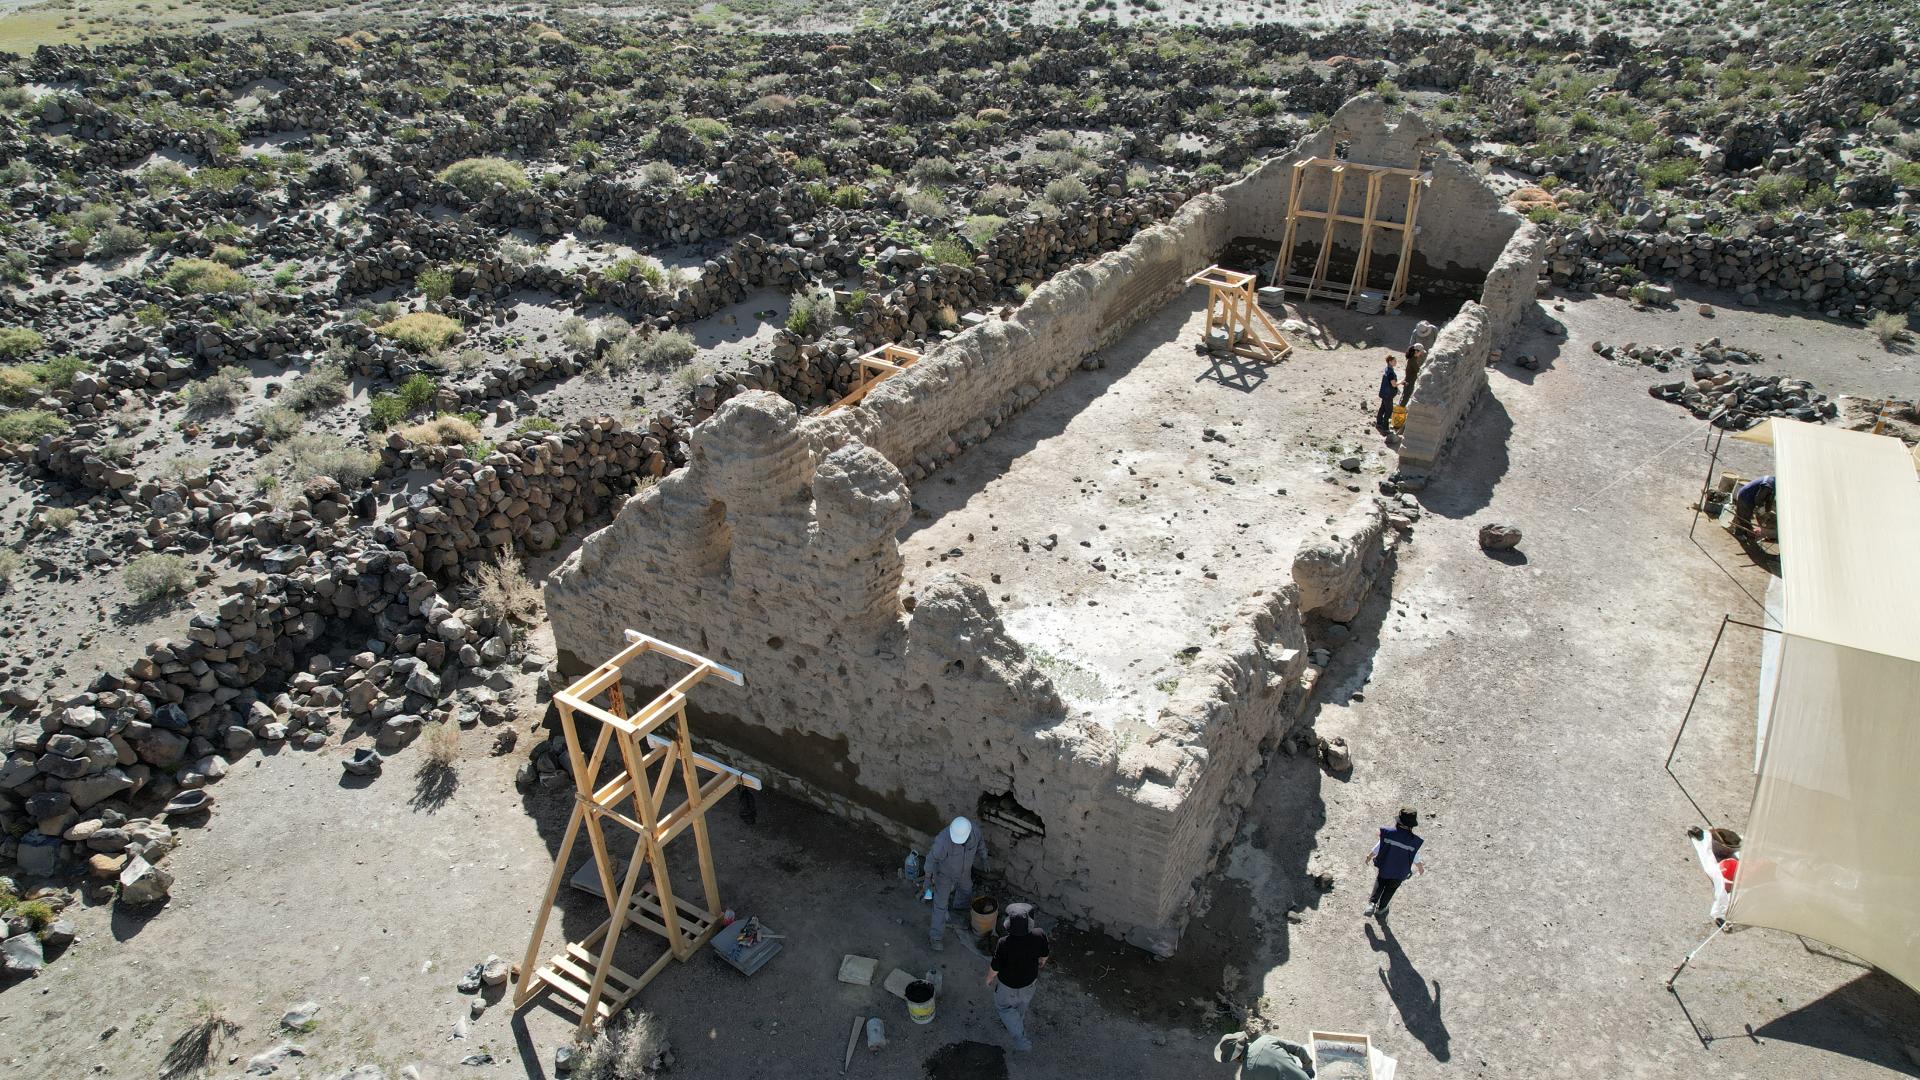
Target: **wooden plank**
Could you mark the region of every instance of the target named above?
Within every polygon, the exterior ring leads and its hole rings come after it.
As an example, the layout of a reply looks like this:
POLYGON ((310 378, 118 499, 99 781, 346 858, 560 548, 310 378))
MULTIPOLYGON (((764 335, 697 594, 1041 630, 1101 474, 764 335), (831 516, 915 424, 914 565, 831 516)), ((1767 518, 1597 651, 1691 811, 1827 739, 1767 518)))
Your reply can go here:
MULTIPOLYGON (((1324 283, 1334 239, 1335 221, 1328 220, 1324 223, 1321 247, 1314 271, 1307 290, 1306 299, 1310 301, 1318 287, 1324 283)), ((1346 171, 1344 165, 1336 165, 1330 169, 1332 180, 1328 207, 1329 211, 1338 213, 1346 171)))
POLYGON ((1373 240, 1374 222, 1382 174, 1375 172, 1369 174, 1363 219, 1361 224, 1362 234, 1353 277, 1344 306, 1350 308, 1360 291, 1364 288, 1373 240))
POLYGON ((739 671, 690 651, 650 637, 628 628, 624 633, 630 641, 638 639, 649 643, 651 649, 679 660, 691 666, 706 665, 712 669, 711 673, 716 675, 735 685, 744 685, 744 678, 739 671))

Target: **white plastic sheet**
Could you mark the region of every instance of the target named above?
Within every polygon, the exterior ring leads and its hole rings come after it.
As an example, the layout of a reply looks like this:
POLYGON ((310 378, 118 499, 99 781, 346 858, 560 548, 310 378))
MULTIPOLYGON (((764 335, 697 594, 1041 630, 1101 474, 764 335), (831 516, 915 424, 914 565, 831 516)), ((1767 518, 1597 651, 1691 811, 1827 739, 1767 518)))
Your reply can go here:
POLYGON ((1769 427, 1776 454, 1777 506, 1785 588, 1782 643, 1769 721, 1728 920, 1807 935, 1854 953, 1920 991, 1920 719, 1920 490, 1911 453, 1895 439, 1776 420, 1769 427))

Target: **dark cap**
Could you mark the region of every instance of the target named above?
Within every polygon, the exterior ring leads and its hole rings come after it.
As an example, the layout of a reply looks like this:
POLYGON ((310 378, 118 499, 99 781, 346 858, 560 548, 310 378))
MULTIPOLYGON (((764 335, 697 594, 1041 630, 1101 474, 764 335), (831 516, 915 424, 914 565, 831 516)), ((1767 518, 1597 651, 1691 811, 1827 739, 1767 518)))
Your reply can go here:
POLYGON ((1398 816, 1398 826, 1404 828, 1414 828, 1418 826, 1418 813, 1413 807, 1401 807, 1398 816))
POLYGON ((1024 936, 1030 932, 1030 922, 1026 916, 1012 916, 1008 922, 1008 931, 1011 936, 1024 936))

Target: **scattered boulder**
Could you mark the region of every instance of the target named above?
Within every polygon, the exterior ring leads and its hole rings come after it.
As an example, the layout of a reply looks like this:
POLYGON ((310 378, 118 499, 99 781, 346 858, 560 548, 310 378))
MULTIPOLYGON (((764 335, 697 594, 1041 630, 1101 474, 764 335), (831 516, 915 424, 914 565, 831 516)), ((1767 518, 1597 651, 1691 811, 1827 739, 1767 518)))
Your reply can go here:
POLYGON ((1489 551, 1499 551, 1513 549, 1521 542, 1522 534, 1517 527, 1501 524, 1489 524, 1481 527, 1478 536, 1479 544, 1482 549, 1489 551))

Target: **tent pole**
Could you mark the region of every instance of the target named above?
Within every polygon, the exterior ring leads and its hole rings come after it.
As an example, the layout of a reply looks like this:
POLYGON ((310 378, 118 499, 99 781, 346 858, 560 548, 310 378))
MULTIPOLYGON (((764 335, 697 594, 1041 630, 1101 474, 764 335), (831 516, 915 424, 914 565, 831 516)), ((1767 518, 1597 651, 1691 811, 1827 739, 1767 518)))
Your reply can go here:
POLYGON ((1677 731, 1664 766, 1671 776, 1671 765, 1702 688, 1713 658, 1722 639, 1726 628, 1731 619, 1730 614, 1724 616, 1701 672, 1678 731, 1677 731))
POLYGON ((1725 930, 1727 923, 1722 919, 1710 935, 1684 957, 1680 963, 1674 970, 1665 984, 1669 991, 1674 991, 1675 981, 1692 960, 1713 940, 1725 930))
POLYGON ((1721 444, 1724 440, 1725 428, 1715 428, 1710 423, 1707 427, 1706 445, 1702 447, 1709 450, 1710 456, 1705 476, 1694 509, 1693 517, 1689 529, 1689 539, 1693 537, 1708 491, 1711 486, 1721 444), (1717 440, 1714 436, 1717 431, 1720 436, 1717 440))

